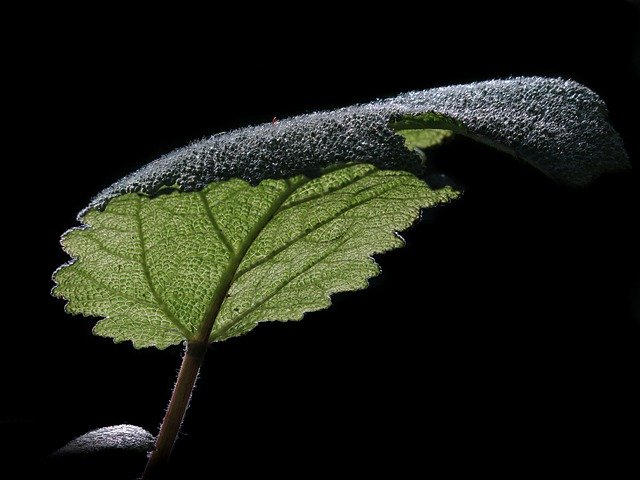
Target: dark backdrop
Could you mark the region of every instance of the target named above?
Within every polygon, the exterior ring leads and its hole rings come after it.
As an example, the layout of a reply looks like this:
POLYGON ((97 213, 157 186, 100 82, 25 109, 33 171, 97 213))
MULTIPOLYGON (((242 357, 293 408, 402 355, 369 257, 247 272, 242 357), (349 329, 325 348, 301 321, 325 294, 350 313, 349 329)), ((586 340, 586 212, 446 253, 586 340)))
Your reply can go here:
MULTIPOLYGON (((302 322, 261 324, 251 334, 211 347, 173 460, 182 474, 203 464, 212 469, 232 467, 238 476, 257 466, 264 474, 307 476, 312 472, 389 472, 401 479, 408 472, 494 473, 604 466, 608 471, 637 455, 640 358, 638 192, 637 172, 608 176, 586 190, 569 190, 555 185, 535 171, 488 148, 460 139, 436 153, 435 166, 465 188, 461 201, 425 213, 423 220, 404 234, 407 247, 379 257, 383 272, 366 291, 337 295, 330 310, 309 314, 302 322)), ((156 433, 179 365, 181 348, 137 350, 90 334, 94 320, 65 315, 62 302, 49 297, 51 272, 67 259, 57 244, 60 233, 76 224, 75 215, 102 187, 169 150, 212 133, 310 111, 337 107, 410 90, 497 77, 534 74, 574 78, 601 94, 636 166, 638 157, 638 12, 631 2, 609 1, 584 5, 555 2, 518 3, 506 11, 486 3, 471 9, 455 1, 441 7, 364 10, 358 16, 307 6, 293 22, 270 3, 259 8, 239 7, 235 15, 204 12, 87 12, 81 21, 65 10, 44 11, 30 38, 16 37, 17 85, 4 93, 18 108, 13 124, 18 132, 8 139, 4 237, 7 275, 1 371, 3 463, 27 457, 29 465, 80 433, 106 425, 131 422, 156 433)))

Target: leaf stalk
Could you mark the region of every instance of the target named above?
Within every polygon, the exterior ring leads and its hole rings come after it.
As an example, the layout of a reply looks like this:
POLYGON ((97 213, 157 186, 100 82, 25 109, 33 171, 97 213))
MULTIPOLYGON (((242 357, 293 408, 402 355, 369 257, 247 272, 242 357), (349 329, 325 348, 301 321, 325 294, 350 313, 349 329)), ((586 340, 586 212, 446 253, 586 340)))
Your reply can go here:
POLYGON ((200 341, 191 341, 187 343, 181 366, 169 405, 156 440, 154 448, 150 454, 142 479, 149 480, 156 478, 167 463, 184 418, 199 371, 207 350, 208 343, 200 341))

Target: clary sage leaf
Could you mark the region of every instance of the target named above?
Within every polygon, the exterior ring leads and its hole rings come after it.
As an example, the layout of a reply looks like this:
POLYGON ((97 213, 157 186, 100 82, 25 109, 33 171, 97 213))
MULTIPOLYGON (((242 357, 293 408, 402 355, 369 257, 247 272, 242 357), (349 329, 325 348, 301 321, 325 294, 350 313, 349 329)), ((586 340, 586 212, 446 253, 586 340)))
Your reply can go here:
POLYGON ((425 167, 425 150, 461 134, 521 158, 560 182, 582 186, 603 173, 628 168, 628 160, 619 136, 608 122, 605 104, 590 89, 570 80, 524 77, 425 90, 329 112, 314 113, 216 135, 165 155, 105 189, 79 215, 82 226, 66 233, 61 243, 73 259, 55 273, 54 295, 66 299, 68 312, 102 317, 93 330, 96 334, 133 342, 136 347, 155 346, 161 348, 184 341, 217 342, 247 332, 262 320, 299 320, 304 313, 328 307, 332 293, 364 288, 379 269, 370 256, 402 245, 396 232, 405 229, 419 217, 420 209, 453 199, 457 195, 451 188, 433 189, 419 178, 425 167))

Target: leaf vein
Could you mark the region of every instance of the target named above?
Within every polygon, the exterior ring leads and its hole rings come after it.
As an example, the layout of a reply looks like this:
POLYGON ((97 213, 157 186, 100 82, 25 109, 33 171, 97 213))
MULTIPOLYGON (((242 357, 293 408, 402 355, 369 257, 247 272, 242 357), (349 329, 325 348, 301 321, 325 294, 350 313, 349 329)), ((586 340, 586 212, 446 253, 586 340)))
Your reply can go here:
POLYGON ((142 303, 146 305, 157 309, 158 305, 154 302, 141 298, 135 297, 102 282, 89 273, 85 271, 80 268, 76 268, 76 273, 83 278, 93 284, 100 288, 105 290, 115 295, 123 298, 135 303, 142 303))
POLYGON ((392 185, 391 187, 386 189, 375 196, 367 198, 346 207, 335 214, 318 223, 291 239, 284 243, 279 247, 273 250, 267 255, 257 261, 252 265, 239 270, 234 280, 236 280, 263 264, 269 261, 282 252, 294 244, 303 239, 323 226, 339 218, 350 211, 361 206, 398 187, 398 185, 392 185))
POLYGON ((180 322, 178 320, 168 308, 166 304, 155 288, 152 278, 147 259, 147 251, 143 228, 142 215, 141 217, 142 198, 137 195, 138 201, 136 206, 134 218, 135 218, 136 222, 139 244, 141 252, 141 265, 142 263, 144 277, 151 293, 158 305, 160 309, 171 323, 179 329, 182 334, 188 338, 192 337, 192 333, 180 322))
POLYGON ((233 246, 219 225, 213 214, 209 201, 205 193, 201 190, 202 191, 197 192, 200 200, 205 211, 206 216, 214 232, 217 239, 220 240, 228 251, 230 255, 234 255, 235 251, 233 246))
POLYGON ((293 183, 290 178, 285 181, 286 188, 274 201, 271 206, 263 216, 257 221, 238 251, 229 264, 223 275, 223 280, 214 293, 212 300, 203 320, 201 330, 200 329, 202 339, 209 341, 211 333, 218 315, 226 300, 226 295, 236 278, 238 269, 250 247, 277 213, 280 207, 300 188, 312 180, 304 177, 297 183, 293 183))
POLYGON ((288 278, 279 284, 274 291, 243 312, 239 314, 230 322, 221 328, 217 333, 219 337, 231 328, 238 324, 242 319, 249 315, 272 299, 285 288, 289 284, 309 271, 334 253, 346 243, 346 239, 335 247, 319 257, 306 266, 299 272, 291 277, 288 278))
POLYGON ((117 252, 112 250, 108 247, 89 229, 85 232, 85 237, 94 243, 98 248, 100 250, 110 255, 121 259, 126 261, 130 261, 141 265, 140 259, 135 257, 117 252))
MULTIPOLYGON (((337 192, 342 189, 347 188, 366 178, 372 174, 377 172, 379 170, 373 169, 366 172, 360 177, 353 178, 342 184, 336 186, 330 189, 317 193, 282 206, 278 213, 280 213, 294 207, 298 206, 302 204, 307 203, 330 194, 337 192)), ((349 164, 350 167, 354 166, 353 164, 349 164)))

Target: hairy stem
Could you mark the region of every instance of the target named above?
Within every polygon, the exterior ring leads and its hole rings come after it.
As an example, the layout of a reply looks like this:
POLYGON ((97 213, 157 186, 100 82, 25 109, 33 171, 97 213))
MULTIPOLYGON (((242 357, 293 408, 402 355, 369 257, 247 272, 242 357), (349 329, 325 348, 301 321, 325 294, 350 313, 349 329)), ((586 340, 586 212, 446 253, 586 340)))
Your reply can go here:
POLYGON ((185 414, 198 373, 205 356, 208 344, 200 341, 191 341, 187 345, 181 366, 168 408, 164 417, 160 431, 156 439, 155 446, 149 457, 142 479, 149 480, 156 478, 166 464, 173 447, 185 414))

